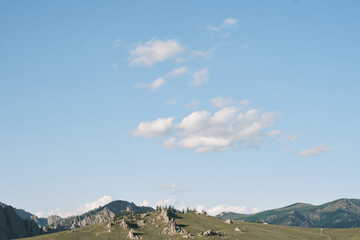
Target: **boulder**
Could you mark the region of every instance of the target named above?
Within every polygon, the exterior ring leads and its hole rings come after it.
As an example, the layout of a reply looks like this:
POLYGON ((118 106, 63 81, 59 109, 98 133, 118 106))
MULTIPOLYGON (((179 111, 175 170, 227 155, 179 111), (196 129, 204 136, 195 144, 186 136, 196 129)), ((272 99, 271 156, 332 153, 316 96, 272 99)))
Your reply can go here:
POLYGON ((243 231, 238 227, 237 226, 234 230, 234 231, 241 232, 243 231))
POLYGON ((227 224, 233 224, 232 220, 230 219, 226 219, 225 222, 227 224))
POLYGON ((200 233, 199 236, 202 237, 217 236, 221 236, 221 234, 219 232, 211 230, 207 230, 207 231, 200 233))
POLYGON ((128 239, 140 239, 140 237, 135 234, 133 229, 130 229, 130 230, 127 236, 128 239))

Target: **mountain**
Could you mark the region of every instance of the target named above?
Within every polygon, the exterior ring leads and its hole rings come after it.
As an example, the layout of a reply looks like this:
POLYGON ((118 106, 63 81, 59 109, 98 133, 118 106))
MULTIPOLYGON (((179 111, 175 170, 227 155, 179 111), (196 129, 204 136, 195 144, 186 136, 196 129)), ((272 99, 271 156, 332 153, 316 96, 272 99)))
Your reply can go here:
MULTIPOLYGON (((42 227, 53 224, 61 220, 62 220, 62 218, 58 216, 55 215, 47 217, 48 218, 38 218, 37 216, 22 209, 20 209, 14 208, 15 211, 17 215, 21 217, 24 220, 32 220, 38 225, 41 227, 42 227)), ((0 206, 1 206, 4 208, 10 205, 8 205, 0 202, 0 206)))
POLYGON ((298 203, 282 208, 265 211, 255 214, 246 215, 234 213, 222 213, 216 216, 217 218, 239 220, 247 222, 265 222, 270 224, 290 226, 328 228, 355 228, 360 227, 360 199, 341 199, 334 201, 317 206, 303 203, 298 203))
POLYGON ((6 206, 0 205, 0 239, 3 240, 14 239, 40 235, 44 232, 37 225, 34 221, 30 220, 25 220, 20 217, 16 212, 14 208, 10 206, 6 206))
POLYGON ((127 202, 128 201, 117 200, 110 203, 104 206, 90 211, 78 216, 74 216, 63 219, 60 221, 53 224, 48 225, 48 229, 57 230, 55 231, 72 229, 89 225, 101 223, 108 220, 112 219, 115 215, 120 214, 129 210, 138 213, 152 212, 154 209, 150 207, 143 207, 137 206, 133 203, 127 202))
POLYGON ((80 239, 93 240, 116 240, 120 239, 167 240, 165 239, 180 240, 186 238, 190 239, 235 240, 239 239, 246 240, 286 240, 290 239, 333 240, 360 240, 360 228, 354 229, 329 229, 309 228, 282 226, 235 221, 231 222, 219 219, 203 214, 199 214, 194 212, 182 213, 172 209, 167 210, 165 209, 143 214, 139 214, 129 211, 106 222, 83 227, 76 229, 44 235, 41 238, 37 237, 28 238, 27 240, 50 240, 54 239, 61 240, 76 240, 80 239))

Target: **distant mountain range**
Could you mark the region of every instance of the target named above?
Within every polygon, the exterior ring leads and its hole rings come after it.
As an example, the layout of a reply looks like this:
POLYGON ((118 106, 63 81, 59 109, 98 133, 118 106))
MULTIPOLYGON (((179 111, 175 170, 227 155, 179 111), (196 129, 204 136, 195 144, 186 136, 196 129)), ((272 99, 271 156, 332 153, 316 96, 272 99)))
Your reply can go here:
POLYGON ((317 206, 304 203, 298 203, 282 208, 265 211, 255 214, 241 214, 230 212, 223 212, 216 216, 216 218, 238 220, 248 222, 259 222, 277 225, 305 227, 328 228, 356 228, 360 227, 360 199, 341 199, 334 201, 317 206))

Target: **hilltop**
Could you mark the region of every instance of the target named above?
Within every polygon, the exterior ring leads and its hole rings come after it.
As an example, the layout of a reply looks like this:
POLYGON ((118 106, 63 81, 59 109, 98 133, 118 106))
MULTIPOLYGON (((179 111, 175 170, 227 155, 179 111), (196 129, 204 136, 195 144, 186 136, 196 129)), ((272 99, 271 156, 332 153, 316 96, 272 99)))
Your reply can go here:
POLYGON ((304 203, 297 203, 282 208, 265 211, 255 214, 245 215, 247 214, 227 213, 222 213, 216 216, 221 219, 227 219, 238 220, 248 222, 264 222, 275 225, 294 226, 306 227, 331 228, 355 228, 360 227, 360 199, 340 199, 335 201, 327 203, 317 206, 304 203))
POLYGON ((53 224, 47 225, 47 230, 55 231, 59 231, 77 228, 100 223, 107 221, 113 218, 116 214, 120 214, 128 210, 138 213, 152 212, 154 209, 150 207, 146 207, 138 206, 133 203, 128 202, 120 200, 116 200, 111 202, 104 206, 98 208, 77 216, 72 216, 61 220, 53 224))

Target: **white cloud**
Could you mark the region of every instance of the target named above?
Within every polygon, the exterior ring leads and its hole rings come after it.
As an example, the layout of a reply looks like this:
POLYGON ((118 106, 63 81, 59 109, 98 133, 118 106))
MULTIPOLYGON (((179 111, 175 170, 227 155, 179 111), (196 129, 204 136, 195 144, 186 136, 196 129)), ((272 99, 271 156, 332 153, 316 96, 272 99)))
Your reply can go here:
POLYGON ((138 83, 134 86, 136 87, 143 88, 148 88, 153 91, 155 91, 159 88, 165 84, 166 80, 164 78, 160 77, 161 78, 157 78, 157 79, 150 83, 138 83))
POLYGON ((201 84, 207 83, 209 78, 208 75, 208 67, 207 69, 206 67, 196 72, 192 75, 193 79, 193 85, 198 86, 203 85, 201 84))
POLYGON ((224 107, 232 103, 233 103, 233 99, 229 98, 225 99, 227 98, 218 97, 216 98, 211 99, 211 102, 213 106, 218 107, 224 107))
POLYGON ((167 77, 174 78, 179 76, 185 74, 188 70, 186 66, 181 66, 183 67, 177 68, 175 69, 170 72, 165 76, 167 77))
POLYGON ((227 27, 227 28, 230 27, 237 27, 237 23, 238 23, 236 19, 234 18, 228 18, 224 20, 222 24, 222 26, 227 27))
MULTIPOLYGON (((209 32, 217 32, 222 30, 226 28, 237 28, 238 26, 238 21, 234 18, 227 18, 222 22, 220 26, 217 26, 207 25, 206 28, 209 32)), ((228 36, 228 33, 227 34, 228 36)))
POLYGON ((118 67, 119 66, 115 63, 112 63, 111 66, 113 69, 117 69, 118 67))
POLYGON ((133 131, 132 135, 135 137, 152 138, 154 137, 168 134, 173 126, 172 122, 174 118, 175 117, 171 117, 167 118, 159 118, 155 121, 141 122, 140 123, 137 128, 133 131))
POLYGON ((173 135, 163 141, 163 147, 171 149, 194 149, 195 152, 204 152, 223 151, 233 149, 241 149, 259 147, 263 141, 267 138, 279 137, 280 132, 269 129, 277 122, 278 117, 276 112, 265 112, 261 114, 259 110, 253 109, 243 111, 237 106, 224 107, 213 113, 206 111, 195 111, 185 117, 177 124, 173 122, 174 117, 168 118, 161 118, 152 122, 141 122, 138 127, 133 133, 134 136, 143 137, 154 137, 158 136, 173 135))
POLYGON ((76 215, 82 214, 89 211, 105 205, 109 203, 113 200, 111 196, 103 196, 103 197, 91 203, 86 203, 74 209, 68 210, 57 209, 46 212, 41 211, 35 214, 36 216, 41 217, 47 217, 53 215, 57 215, 63 218, 76 215))
POLYGON ((178 202, 174 199, 168 199, 161 201, 157 201, 155 206, 163 206, 168 205, 166 206, 173 205, 174 205, 178 202))
POLYGON ((192 59, 208 59, 212 58, 213 55, 215 51, 215 48, 210 48, 210 49, 205 51, 197 50, 190 50, 189 58, 192 59))
POLYGON ((250 105, 251 101, 251 100, 246 99, 241 101, 240 100, 239 105, 242 105, 244 107, 248 107, 250 105))
POLYGON ((159 188, 161 189, 174 189, 178 188, 178 187, 180 184, 176 182, 177 183, 174 183, 170 185, 164 185, 159 188))
POLYGON ((142 200, 144 201, 140 204, 139 205, 139 206, 150 207, 151 205, 149 201, 146 200, 142 200))
POLYGON ((254 208, 252 211, 252 213, 258 213, 262 211, 262 210, 258 208, 254 208))
POLYGON ((150 66, 155 63, 162 62, 166 60, 174 58, 184 51, 184 49, 177 40, 171 39, 166 41, 162 41, 155 38, 143 44, 139 44, 136 48, 131 51, 130 56, 130 61, 132 65, 141 65, 150 66))
POLYGON ((231 98, 216 97, 216 98, 211 99, 211 102, 213 106, 218 107, 220 108, 225 107, 231 104, 235 104, 240 106, 243 107, 248 107, 250 105, 251 101, 251 100, 246 99, 238 102, 236 102, 231 98))
POLYGON ((233 106, 231 107, 225 107, 212 115, 206 111, 196 111, 183 119, 176 127, 179 140, 176 139, 176 137, 172 137, 164 141, 164 146, 168 148, 193 149, 197 152, 202 152, 223 151, 238 148, 250 148, 259 145, 262 140, 266 137, 269 137, 266 131, 269 128, 276 122, 276 116, 275 112, 268 112, 260 114, 257 110, 253 109, 241 114, 238 108, 233 106))
POLYGON ((187 103, 185 107, 190 108, 196 109, 198 105, 199 102, 195 99, 192 99, 190 103, 189 101, 188 105, 187 103))
POLYGON ((121 43, 121 40, 120 39, 116 39, 113 44, 113 47, 119 47, 121 43))
POLYGON ((207 50, 189 50, 184 53, 184 56, 180 57, 179 57, 175 60, 179 63, 181 63, 193 60, 208 60, 212 58, 216 49, 217 48, 213 47, 207 50))
POLYGON ((239 213, 243 213, 243 214, 248 212, 248 210, 246 207, 242 206, 238 206, 222 205, 218 205, 214 207, 209 208, 205 208, 207 207, 203 205, 199 205, 196 209, 199 213, 200 212, 203 210, 205 210, 209 215, 214 216, 219 214, 222 212, 230 212, 239 213))
POLYGON ((241 49, 245 49, 249 47, 249 43, 245 42, 244 44, 243 42, 240 46, 241 49))
POLYGON ((221 29, 221 27, 216 27, 209 25, 207 25, 206 28, 208 31, 213 32, 220 31, 221 29))
POLYGON ((334 149, 330 147, 325 144, 320 144, 322 145, 312 147, 301 152, 300 154, 303 156, 310 156, 319 154, 323 152, 330 152, 334 150, 334 149))
POLYGON ((172 99, 170 100, 166 100, 165 103, 169 105, 176 105, 179 101, 179 99, 172 99))

